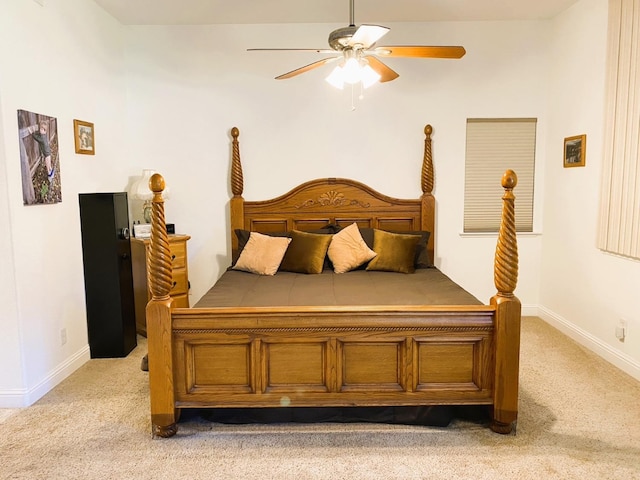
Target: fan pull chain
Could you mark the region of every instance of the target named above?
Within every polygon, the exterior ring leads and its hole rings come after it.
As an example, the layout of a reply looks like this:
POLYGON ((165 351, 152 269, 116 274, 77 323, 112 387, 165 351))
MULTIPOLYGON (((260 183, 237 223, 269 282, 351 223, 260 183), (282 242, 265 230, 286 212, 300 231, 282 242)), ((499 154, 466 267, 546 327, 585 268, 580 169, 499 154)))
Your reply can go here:
POLYGON ((351 88, 351 111, 355 111, 356 109, 355 103, 354 100, 354 86, 352 83, 351 88))
MULTIPOLYGON (((356 109, 355 94, 355 84, 351 84, 351 111, 355 111, 356 109)), ((359 83, 360 87, 360 93, 358 97, 360 101, 364 99, 364 87, 362 83, 361 82, 359 83)))

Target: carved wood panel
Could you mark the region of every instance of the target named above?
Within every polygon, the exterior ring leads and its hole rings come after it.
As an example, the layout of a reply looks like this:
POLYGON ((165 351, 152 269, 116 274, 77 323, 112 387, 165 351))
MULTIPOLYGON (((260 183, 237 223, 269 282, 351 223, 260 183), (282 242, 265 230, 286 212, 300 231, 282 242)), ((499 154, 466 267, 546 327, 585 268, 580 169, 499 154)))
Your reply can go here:
POLYGON ((415 390, 419 391, 443 389, 467 390, 488 395, 492 387, 493 370, 492 366, 491 347, 492 336, 484 335, 467 337, 461 336, 451 336, 447 338, 440 336, 416 338, 414 347, 415 369, 415 390))
POLYGON ((403 339, 373 342, 367 341, 354 341, 338 342, 338 385, 339 391, 346 392, 367 391, 372 392, 386 390, 403 391, 406 372, 404 362, 403 339))
POLYGON ((267 341, 262 342, 261 370, 264 379, 263 392, 276 393, 299 392, 329 392, 327 365, 330 363, 327 358, 329 349, 327 345, 328 339, 309 341, 289 340, 283 339, 275 342, 267 341))
POLYGON ((469 334, 464 327, 457 333, 433 329, 427 334, 409 330, 395 329, 388 331, 357 329, 335 332, 292 329, 292 335, 266 329, 249 337, 241 332, 197 334, 198 340, 185 338, 178 350, 176 364, 186 366, 177 383, 177 398, 186 403, 202 395, 217 396, 222 404, 261 402, 271 405, 286 401, 287 405, 311 394, 324 398, 327 406, 333 404, 339 394, 342 402, 354 397, 362 402, 362 395, 369 395, 371 404, 388 404, 387 395, 412 393, 418 395, 411 402, 428 403, 430 398, 444 400, 451 398, 489 401, 493 384, 492 343, 491 327, 484 329, 472 328, 476 333, 469 334))

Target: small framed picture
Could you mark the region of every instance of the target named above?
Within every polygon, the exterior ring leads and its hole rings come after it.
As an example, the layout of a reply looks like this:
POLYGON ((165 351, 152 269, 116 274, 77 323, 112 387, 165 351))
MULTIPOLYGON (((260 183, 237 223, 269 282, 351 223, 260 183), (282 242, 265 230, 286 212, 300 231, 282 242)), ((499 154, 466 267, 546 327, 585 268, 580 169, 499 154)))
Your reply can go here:
POLYGON ((576 136, 568 137, 564 139, 564 168, 573 167, 578 167, 585 166, 586 148, 586 135, 580 135, 576 136))
POLYGON ((94 124, 87 122, 74 119, 75 153, 81 154, 94 155, 95 153, 94 124))

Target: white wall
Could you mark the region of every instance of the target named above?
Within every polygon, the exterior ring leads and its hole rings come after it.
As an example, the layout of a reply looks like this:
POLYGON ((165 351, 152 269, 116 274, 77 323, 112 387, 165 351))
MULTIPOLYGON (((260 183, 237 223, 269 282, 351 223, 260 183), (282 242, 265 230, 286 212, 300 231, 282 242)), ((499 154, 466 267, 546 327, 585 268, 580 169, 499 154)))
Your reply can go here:
MULTIPOLYGON (((324 47, 327 35, 336 25, 244 25, 187 27, 143 26, 127 28, 128 111, 131 157, 164 174, 172 192, 167 207, 167 220, 176 223, 178 231, 190 234, 189 255, 192 302, 198 299, 229 264, 228 210, 231 127, 239 126, 246 199, 263 199, 283 193, 305 180, 329 176, 355 178, 390 196, 417 198, 420 194, 420 177, 425 123, 432 123, 438 209, 437 264, 448 274, 486 302, 494 294, 493 265, 496 238, 462 238, 465 131, 467 117, 537 117, 542 133, 547 126, 548 22, 491 22, 487 23, 417 23, 394 25, 382 44, 424 44, 464 45, 468 52, 462 60, 388 59, 387 63, 401 74, 398 80, 371 88, 351 111, 351 91, 337 91, 323 80, 331 68, 325 67, 288 80, 276 81, 272 77, 319 59, 317 54, 281 52, 246 52, 249 47, 324 47)), ((524 304, 538 305, 540 236, 520 239, 521 275, 517 292, 524 304)), ((544 135, 540 135, 538 161, 544 164, 544 135)))
POLYGON ((1 280, 3 347, 0 351, 0 406, 29 405, 89 358, 87 336, 78 201, 78 192, 121 191, 127 183, 127 176, 138 170, 127 168, 124 138, 125 96, 122 45, 122 26, 93 3, 82 0, 63 0, 45 3, 44 7, 31 0, 3 0, 0 6, 0 63, 3 67, 0 82, 0 128, 4 141, 0 141, 0 220, 3 226, 0 239, 3 255, 1 280), (58 125, 62 204, 23 206, 22 200, 17 118, 18 108, 57 117, 58 125), (73 138, 73 118, 95 122, 97 155, 93 156, 75 155, 73 138), (60 331, 67 328, 67 343, 62 347, 60 331))
POLYGON ((5 254, 0 279, 4 344, 0 352, 0 407, 30 404, 88 358, 77 193, 121 190, 146 167, 163 172, 171 189, 166 218, 190 236, 189 259, 193 304, 229 265, 228 212, 231 126, 239 126, 242 158, 245 169, 245 198, 252 200, 277 195, 310 178, 340 176, 357 179, 391 196, 417 198, 425 123, 432 123, 438 207, 437 265, 481 299, 493 295, 492 265, 496 238, 462 237, 465 125, 466 117, 538 117, 535 230, 544 236, 520 236, 520 280, 516 291, 529 313, 538 313, 632 373, 638 372, 638 286, 639 264, 599 253, 594 244, 600 168, 606 0, 584 0, 551 22, 424 23, 394 24, 382 44, 462 44, 468 49, 463 60, 390 59, 387 63, 401 74, 399 80, 372 88, 351 112, 351 92, 338 92, 324 83, 327 67, 287 81, 275 81, 272 77, 316 60, 317 54, 245 52, 248 47, 325 47, 327 33, 340 25, 243 25, 183 27, 123 27, 87 0, 59 0, 42 6, 31 0, 4 0, 0 5, 0 216, 0 247, 5 254), (20 108, 58 117, 63 203, 55 205, 23 207, 21 194, 16 112, 20 108), (562 138, 579 133, 588 134, 587 168, 562 170, 562 138), (96 123, 96 157, 75 155, 71 125, 74 118, 96 123), (629 337, 623 345, 613 338, 613 328, 620 315, 630 320, 629 337), (60 346, 60 328, 68 328, 68 344, 60 346))
MULTIPOLYGON (((11 230, 11 221, 7 181, 7 172, 4 146, 5 142, 2 116, 0 116, 0 226, 0 251, 2 255, 0 282, 0 305, 2 305, 2 312, 0 316, 0 323, 6 342, 0 350, 0 405, 6 404, 14 404, 16 398, 20 398, 24 390, 23 365, 20 346, 20 332, 17 308, 17 298, 16 277, 11 230)), ((0 111, 2 107, 2 99, 0 90, 0 111)))
POLYGON ((550 117, 545 184, 544 236, 541 260, 543 281, 540 292, 541 315, 554 325, 636 377, 640 379, 640 297, 638 289, 640 282, 640 262, 606 254, 596 248, 596 239, 603 151, 605 67, 607 30, 607 0, 582 0, 553 21, 552 90, 549 95, 550 117), (562 147, 563 137, 587 134, 586 167, 563 169, 562 147), (629 323, 627 338, 623 344, 615 338, 615 328, 620 318, 625 318, 629 323))

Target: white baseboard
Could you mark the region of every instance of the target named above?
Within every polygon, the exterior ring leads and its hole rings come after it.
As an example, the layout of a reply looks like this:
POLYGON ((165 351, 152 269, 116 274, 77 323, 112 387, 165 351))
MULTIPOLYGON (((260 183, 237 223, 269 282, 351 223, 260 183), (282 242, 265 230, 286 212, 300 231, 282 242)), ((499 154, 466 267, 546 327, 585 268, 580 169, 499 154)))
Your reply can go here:
POLYGON ((538 316, 583 346, 587 348, 631 376, 640 381, 640 363, 626 354, 615 349, 608 344, 588 332, 573 324, 559 315, 544 307, 538 306, 538 316))
POLYGON ((18 408, 25 407, 25 398, 27 391, 26 389, 7 389, 0 391, 0 408, 18 408))
POLYGON ((88 344, 72 356, 67 359, 35 386, 27 389, 16 389, 0 390, 0 408, 16 408, 27 407, 31 405, 41 398, 90 359, 90 350, 88 344))

